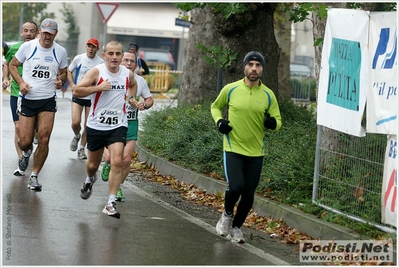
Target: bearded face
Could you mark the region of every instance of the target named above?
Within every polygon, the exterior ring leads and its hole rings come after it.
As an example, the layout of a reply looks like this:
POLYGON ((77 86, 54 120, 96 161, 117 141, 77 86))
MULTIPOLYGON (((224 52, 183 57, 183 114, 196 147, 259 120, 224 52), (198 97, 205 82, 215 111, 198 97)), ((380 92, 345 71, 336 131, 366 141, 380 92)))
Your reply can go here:
POLYGON ((257 61, 250 61, 245 65, 244 74, 247 79, 252 82, 257 82, 255 81, 259 80, 262 75, 263 71, 263 68, 261 64, 257 61))

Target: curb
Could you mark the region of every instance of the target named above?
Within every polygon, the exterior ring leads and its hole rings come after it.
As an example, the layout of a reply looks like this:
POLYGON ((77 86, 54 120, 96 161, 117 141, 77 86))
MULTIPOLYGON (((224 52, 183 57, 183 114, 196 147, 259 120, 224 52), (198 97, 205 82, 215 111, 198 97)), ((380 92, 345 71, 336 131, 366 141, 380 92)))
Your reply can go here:
MULTIPOLYGON (((337 240, 357 240, 366 238, 356 233, 348 228, 319 219, 313 215, 304 213, 297 209, 256 195, 253 208, 260 216, 278 218, 283 218, 285 222, 288 226, 296 228, 310 236, 324 240, 334 239, 337 240)), ((169 162, 167 160, 152 154, 147 151, 137 143, 135 150, 138 154, 138 160, 147 162, 147 165, 156 167, 161 174, 165 176, 170 175, 181 181, 194 184, 210 193, 215 194, 219 192, 224 193, 227 187, 227 182, 218 180, 194 172, 169 162)))

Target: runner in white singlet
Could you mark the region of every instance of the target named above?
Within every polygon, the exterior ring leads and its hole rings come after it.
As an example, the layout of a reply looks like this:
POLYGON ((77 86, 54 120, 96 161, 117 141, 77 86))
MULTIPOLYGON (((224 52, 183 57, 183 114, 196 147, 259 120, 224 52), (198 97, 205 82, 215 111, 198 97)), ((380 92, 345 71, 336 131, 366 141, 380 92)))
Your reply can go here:
MULTIPOLYGON (((36 39, 23 43, 15 55, 16 58, 19 62, 23 62, 23 67, 22 78, 25 83, 29 84, 30 88, 26 94, 20 91, 20 97, 32 100, 41 100, 51 98, 56 96, 56 87, 55 83, 60 69, 65 69, 67 66, 67 53, 64 47, 61 46, 55 42, 53 42, 52 46, 47 48, 40 45, 40 39, 36 39)), ((63 81, 67 81, 64 78, 63 81)))
POLYGON ((41 190, 42 186, 38 181, 38 175, 42 168, 48 155, 49 149, 49 141, 53 128, 55 116, 57 109, 55 97, 56 97, 56 89, 61 89, 66 80, 67 62, 67 52, 63 47, 54 42, 54 40, 58 32, 58 26, 55 20, 48 18, 42 21, 40 28, 40 38, 23 43, 9 64, 9 70, 15 81, 19 85, 20 93, 18 108, 19 116, 19 134, 18 145, 23 152, 21 157, 18 162, 19 169, 24 172, 28 165, 30 153, 31 154, 36 125, 38 129, 38 144, 34 156, 34 161, 30 178, 28 184, 28 188, 32 190, 41 190), (18 67, 23 64, 22 78, 19 74, 18 67))
POLYGON ((92 187, 97 178, 96 174, 102 159, 104 148, 108 148, 111 153, 111 170, 108 182, 108 190, 109 196, 108 201, 102 212, 109 216, 120 218, 120 214, 116 208, 116 195, 120 184, 123 180, 123 152, 126 141, 127 124, 126 101, 128 101, 133 107, 137 107, 136 94, 136 89, 137 83, 132 72, 123 66, 120 66, 123 54, 123 47, 121 43, 117 41, 110 41, 104 47, 102 55, 105 63, 98 65, 90 70, 75 87, 74 92, 76 97, 81 98, 90 95, 92 105, 91 105, 86 127, 87 137, 88 159, 86 163, 86 167, 87 177, 80 190, 80 195, 82 199, 88 199, 92 193, 92 187))
POLYGON ((126 95, 129 84, 129 70, 122 65, 117 73, 113 73, 107 70, 105 64, 100 64, 93 68, 98 69, 99 77, 97 84, 101 84, 103 82, 108 80, 111 84, 111 90, 107 91, 97 92, 90 95, 92 104, 90 108, 87 125, 89 127, 96 130, 110 130, 122 126, 127 127, 127 119, 125 103, 126 103, 126 95))
MULTIPOLYGON (((73 151, 79 150, 77 154, 79 159, 87 159, 85 149, 87 141, 85 128, 89 111, 91 105, 90 96, 88 96, 81 98, 77 98, 72 94, 72 104, 71 111, 72 121, 71 126, 74 136, 70 144, 70 150, 73 151), (81 124, 83 111, 84 113, 84 122, 82 135, 80 132, 82 128, 81 124), (77 147, 80 140, 79 148, 77 147)), ((96 54, 100 48, 99 47, 99 41, 95 38, 90 38, 86 43, 86 52, 78 55, 74 58, 68 68, 68 80, 73 94, 76 85, 83 77, 87 72, 95 66, 104 62, 104 60, 96 54)))
MULTIPOLYGON (((136 108, 126 104, 126 106, 128 117, 128 129, 126 139, 126 143, 123 154, 123 173, 124 181, 130 172, 131 157, 135 147, 138 134, 138 125, 139 127, 138 115, 139 111, 143 111, 148 109, 153 106, 154 100, 150 91, 148 87, 147 81, 142 77, 134 73, 137 84, 137 88, 136 99, 138 102, 136 108), (143 97, 143 101, 139 100, 143 97)), ((121 64, 130 70, 134 71, 137 65, 136 54, 129 52, 125 52, 121 64)), ((110 158, 109 150, 105 149, 104 152, 104 164, 101 171, 101 176, 103 181, 107 181, 109 176, 110 168, 109 162, 110 158)), ((116 201, 124 201, 124 197, 122 192, 123 182, 117 192, 116 201)))

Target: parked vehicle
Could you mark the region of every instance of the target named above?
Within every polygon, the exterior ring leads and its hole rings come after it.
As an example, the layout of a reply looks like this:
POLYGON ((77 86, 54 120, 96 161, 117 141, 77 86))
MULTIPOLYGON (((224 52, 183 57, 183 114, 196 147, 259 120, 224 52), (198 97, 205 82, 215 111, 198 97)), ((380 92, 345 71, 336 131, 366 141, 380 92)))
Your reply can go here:
POLYGON ((308 77, 313 77, 312 71, 310 69, 307 65, 303 64, 291 63, 290 66, 290 74, 291 76, 308 77))
POLYGON ((149 63, 153 62, 164 63, 168 64, 171 70, 175 70, 176 66, 173 56, 169 51, 165 50, 149 48, 140 48, 139 53, 139 57, 143 59, 147 64, 150 67, 149 63))

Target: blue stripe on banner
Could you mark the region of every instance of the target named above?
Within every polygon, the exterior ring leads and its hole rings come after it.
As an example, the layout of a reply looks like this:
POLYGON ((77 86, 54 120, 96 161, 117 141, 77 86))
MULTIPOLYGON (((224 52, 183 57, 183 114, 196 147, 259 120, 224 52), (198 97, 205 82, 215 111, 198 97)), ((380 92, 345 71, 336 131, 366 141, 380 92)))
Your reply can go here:
POLYGON ((395 116, 391 116, 391 117, 380 120, 376 122, 376 125, 381 125, 381 124, 389 122, 397 119, 397 118, 396 114, 395 116))

